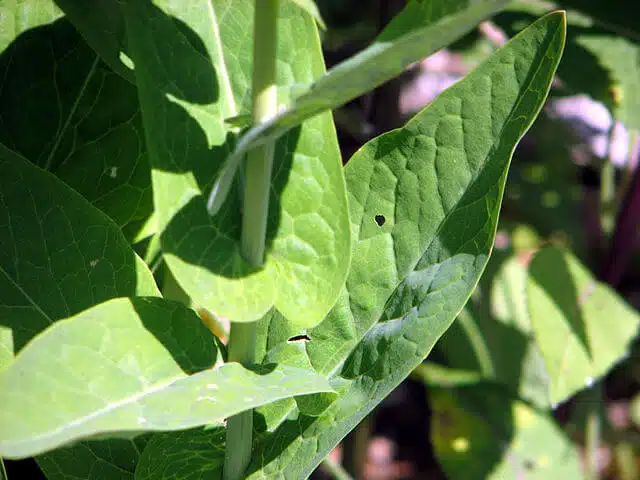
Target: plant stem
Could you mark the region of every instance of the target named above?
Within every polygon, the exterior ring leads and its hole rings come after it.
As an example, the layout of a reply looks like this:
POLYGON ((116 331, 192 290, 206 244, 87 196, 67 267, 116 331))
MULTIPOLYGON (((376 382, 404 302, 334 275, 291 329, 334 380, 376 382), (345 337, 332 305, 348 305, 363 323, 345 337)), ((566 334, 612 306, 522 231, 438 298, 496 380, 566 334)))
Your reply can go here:
POLYGON ((616 132, 619 122, 613 121, 609 134, 607 157, 601 169, 600 204, 600 218, 602 230, 607 237, 611 235, 615 226, 616 212, 615 168, 612 160, 614 143, 616 138, 616 132))
MULTIPOLYGON (((273 163, 273 143, 255 149, 247 154, 244 195, 241 243, 242 253, 248 263, 255 267, 260 267, 264 261, 265 243, 272 167, 273 163)), ((276 76, 276 23, 278 8, 278 0, 256 0, 254 18, 253 77, 252 87, 253 101, 253 119, 255 124, 265 121, 277 113, 276 76)), ((224 480, 237 480, 245 478, 245 473, 251 458, 253 423, 253 411, 249 410, 229 418, 227 424, 224 480)), ((252 323, 233 323, 231 327, 228 348, 228 361, 249 365, 255 361, 256 326, 252 323)))
MULTIPOLYGON (((244 195, 242 234, 242 250, 246 260, 253 266, 261 266, 264 260, 264 251, 273 158, 273 143, 257 148, 247 154, 244 195)), ((253 69, 253 118, 255 125, 262 122, 277 114, 276 69, 276 21, 278 0, 257 0, 255 6, 253 69)))
MULTIPOLYGON (((238 480, 245 477, 244 473, 251 459, 252 436, 253 430, 253 411, 249 410, 228 418, 227 424, 225 451, 224 480, 238 480)), ((236 361, 244 364, 253 362, 255 351, 255 323, 231 323, 228 353, 228 362, 236 361)))

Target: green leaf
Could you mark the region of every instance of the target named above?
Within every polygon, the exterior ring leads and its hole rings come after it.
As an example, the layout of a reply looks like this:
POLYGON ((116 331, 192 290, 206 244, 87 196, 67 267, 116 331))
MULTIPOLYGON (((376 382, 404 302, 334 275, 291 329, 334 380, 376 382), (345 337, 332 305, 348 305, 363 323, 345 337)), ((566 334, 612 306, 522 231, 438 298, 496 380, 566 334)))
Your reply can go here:
POLYGON ((426 27, 449 15, 460 12, 468 8, 474 3, 479 3, 472 0, 456 0, 445 2, 441 1, 437 2, 426 2, 423 0, 410 0, 405 8, 392 18, 388 24, 376 39, 374 43, 389 42, 400 39, 401 37, 410 33, 426 27))
POLYGON ((181 304, 154 297, 127 299, 116 299, 100 304, 69 319, 58 322, 29 343, 6 370, 0 374, 0 455, 10 458, 19 458, 38 454, 79 439, 97 435, 124 435, 128 432, 178 430, 218 422, 234 414, 290 396, 333 391, 326 380, 308 369, 274 365, 253 372, 236 363, 218 364, 220 360, 213 336, 195 313, 181 304))
MULTIPOLYGON (((535 118, 544 101, 561 54, 564 37, 564 15, 556 14, 543 18, 505 46, 471 74, 449 89, 405 126, 369 142, 347 163, 346 172, 355 245, 352 266, 344 292, 325 320, 307 333, 310 340, 303 345, 315 371, 328 376, 339 397, 318 417, 303 415, 288 402, 258 410, 265 424, 248 478, 306 478, 332 448, 422 361, 468 299, 485 266, 493 242, 504 184, 513 148, 535 118)), ((266 331, 266 350, 273 351, 289 340, 296 328, 276 314, 260 323, 260 331, 266 331)), ((186 446, 178 455, 190 458, 188 472, 198 479, 205 462, 186 446)))
MULTIPOLYGON (((346 194, 342 166, 334 130, 329 113, 311 120, 278 142, 276 149, 266 259, 263 270, 251 269, 240 254, 240 203, 237 195, 231 196, 220 215, 212 219, 207 213, 203 193, 208 191, 230 149, 232 135, 226 131, 224 119, 237 115, 240 106, 245 104, 251 65, 238 62, 250 56, 252 7, 251 2, 237 3, 231 8, 201 0, 192 2, 195 8, 183 8, 182 4, 164 10, 148 2, 128 2, 126 6, 128 42, 136 67, 135 71, 143 106, 145 127, 153 168, 154 194, 165 260, 179 284, 199 304, 218 315, 240 322, 256 321, 274 306, 288 318, 304 326, 312 326, 321 321, 334 303, 347 275, 351 246, 346 194)), ((315 25, 305 13, 284 2, 278 21, 278 85, 312 81, 324 72, 315 25)))
POLYGON ((431 389, 429 393, 433 412, 431 437, 438 459, 448 477, 452 480, 472 478, 497 479, 521 478, 546 480, 552 478, 582 478, 581 467, 578 455, 571 441, 555 423, 551 415, 537 411, 521 401, 511 398, 498 388, 487 385, 474 386, 451 391, 431 389))
MULTIPOLYGON (((400 74, 410 65, 466 34, 482 20, 501 9, 508 2, 504 0, 488 0, 473 5, 459 13, 439 18, 434 16, 436 23, 419 24, 415 30, 410 30, 392 41, 378 41, 357 55, 341 63, 311 84, 307 91, 298 96, 288 108, 271 120, 256 126, 249 130, 240 140, 233 153, 226 161, 223 169, 215 184, 209 199, 209 210, 213 213, 217 212, 226 198, 236 172, 245 154, 253 148, 277 138, 306 120, 326 111, 340 106, 400 74)), ((448 12, 444 8, 441 13, 448 12)))
POLYGON ((179 432, 161 433, 154 435, 142 454, 139 464, 136 470, 136 480, 182 480, 186 478, 221 479, 225 453, 224 444, 226 430, 220 427, 212 429, 196 429, 179 432), (201 460, 195 477, 193 473, 193 459, 194 455, 201 460))
POLYGON ((40 455, 36 458, 38 465, 45 474, 48 480, 66 480, 73 478, 87 480, 99 479, 120 480, 134 480, 135 470, 150 435, 142 435, 132 439, 118 439, 114 438, 79 442, 70 447, 60 448, 52 452, 40 455))
POLYGON ((440 387, 456 387, 479 384, 484 380, 483 376, 477 371, 455 369, 446 367, 435 363, 426 361, 419 365, 412 373, 413 376, 422 380, 426 385, 440 387))
POLYGON ((36 2, 15 2, 13 7, 5 7, 7 19, 16 21, 0 48, 0 75, 3 79, 3 87, 0 91, 0 142, 36 164, 54 173, 113 219, 132 239, 152 212, 152 198, 150 172, 139 111, 136 89, 101 62, 67 20, 59 17, 60 13, 51 0, 43 0, 36 2))
POLYGON ((154 279, 147 267, 135 254, 115 224, 104 214, 92 206, 78 194, 49 173, 42 170, 0 144, 0 288, 0 371, 31 338, 59 319, 67 317, 98 303, 114 297, 138 295, 159 295, 154 279))
POLYGON ((125 24, 122 12, 122 3, 109 0, 93 0, 89 3, 76 0, 55 0, 57 4, 82 35, 86 41, 114 71, 131 83, 135 85, 135 78, 132 71, 133 65, 127 49, 125 33, 125 24))
POLYGON ((322 28, 326 30, 326 25, 314 0, 289 0, 293 3, 308 13, 322 28))
POLYGON ((600 377, 609 371, 613 365, 625 356, 624 349, 636 336, 640 322, 640 316, 617 295, 613 289, 597 281, 589 271, 570 253, 557 248, 546 248, 537 253, 530 265, 527 286, 528 304, 533 330, 550 375, 550 399, 555 404, 564 400, 583 388, 591 386, 600 377))

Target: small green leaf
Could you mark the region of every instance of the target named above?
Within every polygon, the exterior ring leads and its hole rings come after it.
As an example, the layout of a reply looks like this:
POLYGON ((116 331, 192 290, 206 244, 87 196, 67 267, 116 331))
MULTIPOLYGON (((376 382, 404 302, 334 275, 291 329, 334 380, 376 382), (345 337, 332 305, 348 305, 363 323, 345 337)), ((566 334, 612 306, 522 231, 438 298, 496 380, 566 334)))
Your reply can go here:
POLYGON ((590 386, 611 369, 625 354, 620 352, 635 338, 640 322, 640 316, 617 295, 613 289, 597 281, 589 271, 570 253, 557 248, 546 248, 537 253, 530 265, 527 286, 528 306, 534 333, 545 361, 550 377, 550 399, 554 404, 561 402, 580 390, 590 386))
POLYGON ((378 41, 363 51, 333 68, 309 86, 307 91, 298 96, 288 108, 271 120, 256 126, 249 130, 239 141, 232 155, 226 160, 223 170, 217 179, 209 199, 209 211, 213 214, 217 213, 226 198, 237 170, 245 154, 253 148, 277 138, 304 121, 321 113, 338 107, 387 81, 403 72, 408 66, 452 42, 467 33, 482 20, 501 9, 508 2, 504 0, 488 0, 473 5, 459 13, 446 16, 433 24, 429 23, 396 38, 392 42, 378 41))
POLYGON ((73 317, 56 323, 28 344, 9 367, 0 374, 0 455, 10 458, 20 458, 35 455, 74 441, 96 435, 121 435, 146 431, 177 430, 219 422, 236 413, 291 396, 333 391, 326 380, 310 370, 271 364, 253 373, 235 362, 217 366, 220 360, 212 335, 196 314, 182 305, 159 298, 116 299, 100 304, 73 317))
POLYGON ((107 216, 92 206, 78 194, 51 174, 42 170, 0 144, 0 253, 0 371, 33 336, 56 321, 79 312, 95 304, 114 297, 138 295, 159 295, 153 276, 144 263, 134 253, 118 228, 107 216))
POLYGON ((431 437, 438 459, 448 478, 452 480, 478 478, 496 480, 522 478, 539 480, 582 477, 579 457, 571 441, 555 423, 551 415, 537 411, 523 402, 510 397, 501 389, 486 384, 456 389, 451 392, 438 389, 430 389, 430 398, 433 411, 431 437))
POLYGON ((308 13, 322 28, 326 30, 326 25, 314 0, 289 0, 308 13))

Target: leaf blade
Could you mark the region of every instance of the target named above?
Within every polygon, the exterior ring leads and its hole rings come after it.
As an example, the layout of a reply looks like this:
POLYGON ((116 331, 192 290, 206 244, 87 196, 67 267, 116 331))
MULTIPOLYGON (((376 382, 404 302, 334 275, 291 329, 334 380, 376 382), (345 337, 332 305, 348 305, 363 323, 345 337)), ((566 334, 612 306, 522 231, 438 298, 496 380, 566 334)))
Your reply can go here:
POLYGON ((236 363, 227 363, 213 368, 220 360, 212 334, 193 312, 180 304, 155 297, 111 300, 55 324, 27 345, 10 367, 0 374, 3 410, 0 416, 0 453, 7 458, 18 458, 39 454, 75 440, 102 434, 120 435, 124 432, 179 430, 205 424, 217 423, 234 414, 289 396, 332 391, 327 381, 308 369, 274 366, 268 370, 253 372, 236 363))

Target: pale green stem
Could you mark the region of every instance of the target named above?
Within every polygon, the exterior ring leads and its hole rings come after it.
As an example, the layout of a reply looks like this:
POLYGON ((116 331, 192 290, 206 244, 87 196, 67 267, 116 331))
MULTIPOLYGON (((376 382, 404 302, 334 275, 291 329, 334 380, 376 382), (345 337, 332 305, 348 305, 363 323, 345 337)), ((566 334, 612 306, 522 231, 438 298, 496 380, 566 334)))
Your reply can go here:
POLYGON ((616 200, 615 177, 615 166, 612 160, 617 122, 614 121, 612 125, 609 133, 607 157, 601 169, 600 202, 600 219, 602 231, 606 236, 610 236, 615 226, 616 216, 616 200))
MULTIPOLYGON (((273 143, 255 149, 247 155, 245 178, 241 241, 242 253, 248 263, 255 267, 260 267, 264 261, 265 242, 273 159, 273 143)), ((278 7, 278 0, 256 0, 254 19, 253 78, 252 90, 253 96, 253 120, 255 124, 265 121, 277 113, 276 75, 276 23, 278 7)), ((246 477, 245 473, 251 458, 253 423, 253 411, 249 410, 229 418, 227 425, 224 480, 238 480, 246 477)), ((256 327, 254 323, 232 323, 228 346, 228 361, 251 365, 255 360, 256 327)))

